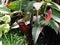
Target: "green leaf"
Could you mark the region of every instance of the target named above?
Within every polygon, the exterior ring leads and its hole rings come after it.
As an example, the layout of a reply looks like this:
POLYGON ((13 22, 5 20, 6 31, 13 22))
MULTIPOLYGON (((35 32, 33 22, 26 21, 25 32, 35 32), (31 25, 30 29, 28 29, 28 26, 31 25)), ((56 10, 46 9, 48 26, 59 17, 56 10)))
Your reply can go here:
POLYGON ((36 21, 38 20, 36 20, 33 26, 35 27, 39 26, 38 22, 36 21))
POLYGON ((54 2, 49 2, 52 4, 52 8, 54 8, 58 10, 60 10, 60 5, 58 5, 58 4, 54 2))
POLYGON ((1 32, 4 31, 4 33, 8 32, 10 28, 9 24, 3 24, 1 25, 0 26, 0 30, 1 32))
POLYGON ((9 24, 5 24, 4 27, 4 33, 7 33, 10 29, 10 28, 9 24))
POLYGON ((45 0, 43 1, 49 2, 53 1, 51 0, 45 0))
POLYGON ((21 5, 19 1, 14 1, 9 4, 9 8, 12 10, 19 10, 21 5))
POLYGON ((0 39, 2 36, 2 31, 0 31, 0 39))
POLYGON ((0 26, 0 39, 2 36, 2 26, 0 26))
POLYGON ((1 25, 0 26, 0 39, 2 36, 2 32, 3 30, 5 34, 6 33, 8 32, 10 28, 9 24, 3 24, 1 25))
POLYGON ((60 11, 52 8, 52 14, 60 18, 60 11))
POLYGON ((0 24, 0 39, 2 36, 2 26, 0 24))
POLYGON ((57 6, 58 4, 54 2, 49 2, 52 4, 51 7, 57 9, 59 8, 57 6))
POLYGON ((40 12, 42 14, 43 14, 46 8, 47 1, 46 3, 45 1, 41 7, 40 12))
POLYGON ((0 7, 0 12, 4 14, 9 13, 12 11, 8 8, 2 7, 0 7))
POLYGON ((4 16, 4 14, 0 12, 0 17, 4 16))
POLYGON ((22 0, 22 9, 26 10, 24 9, 27 7, 28 3, 28 1, 24 0, 22 0))
POLYGON ((60 23, 60 18, 54 15, 52 15, 52 17, 56 22, 60 23))
POLYGON ((36 43, 40 33, 41 33, 41 32, 43 28, 39 26, 35 27, 33 27, 32 32, 34 43, 36 43))
POLYGON ((48 22, 44 21, 46 20, 42 20, 40 21, 41 25, 48 25, 48 22))
POLYGON ((54 21, 54 25, 55 24, 57 28, 59 28, 59 24, 58 23, 54 21))
POLYGON ((11 20, 9 15, 6 15, 1 18, 3 22, 4 21, 6 22, 4 23, 9 23, 11 20))
POLYGON ((33 1, 29 2, 26 8, 26 11, 30 11, 33 7, 33 3, 36 1, 33 1))
POLYGON ((49 25, 53 28, 56 33, 57 35, 58 33, 58 29, 56 25, 55 26, 55 21, 52 21, 52 19, 49 23, 49 25))
POLYGON ((40 23, 39 25, 37 21, 36 20, 33 26, 32 32, 34 43, 36 43, 40 33, 42 30, 43 29, 40 25, 40 23))

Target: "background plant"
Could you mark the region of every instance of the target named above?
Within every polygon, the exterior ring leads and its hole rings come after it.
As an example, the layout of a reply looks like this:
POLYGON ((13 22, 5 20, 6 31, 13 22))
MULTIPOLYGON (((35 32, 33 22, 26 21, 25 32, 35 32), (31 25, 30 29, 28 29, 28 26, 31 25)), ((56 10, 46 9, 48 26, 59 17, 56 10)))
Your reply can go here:
MULTIPOLYGON (((22 27, 19 27, 19 25, 16 24, 16 21, 18 21, 19 24, 20 22, 24 22, 26 25, 25 26, 28 26, 28 24, 30 24, 30 26, 33 26, 31 30, 32 32, 31 33, 32 33, 32 36, 33 38, 32 38, 35 44, 37 43, 38 38, 43 29, 43 28, 46 25, 50 26, 51 28, 53 28, 56 33, 58 35, 58 28, 59 28, 59 24, 60 24, 60 9, 59 8, 60 6, 54 2, 50 0, 43 0, 44 1, 36 2, 35 0, 30 1, 30 0, 27 1, 26 0, 22 0, 20 1, 20 0, 15 0, 15 1, 7 1, 7 3, 5 4, 5 3, 2 2, 4 4, 3 7, 0 7, 0 9, 1 11, 0 11, 1 13, 0 13, 1 14, 0 17, 2 18, 0 20, 2 22, 3 20, 4 24, 1 24, 1 26, 0 26, 1 28, 0 29, 1 29, 1 33, 0 33, 1 36, 0 37, 2 36, 2 32, 5 32, 3 33, 5 39, 7 38, 9 41, 5 41, 8 42, 9 45, 14 45, 16 43, 12 41, 13 43, 11 43, 11 40, 10 40, 11 38, 12 37, 12 40, 15 38, 15 36, 14 36, 15 34, 12 34, 8 32, 9 30, 12 30, 14 28, 15 31, 15 28, 18 28, 18 27, 20 28, 21 31, 22 31, 23 34, 27 36, 24 32, 24 31, 23 31, 24 29, 22 29, 23 28, 23 26, 22 27), (33 6, 34 3, 38 3, 42 5, 39 5, 40 6, 39 9, 37 10, 37 8, 33 6), (9 28, 6 26, 7 23, 9 25, 9 28), (49 17, 50 19, 48 20, 48 18, 46 18, 46 16, 49 17), (49 11, 50 11, 50 14, 51 16, 49 17, 49 11), (22 21, 19 22, 19 20, 21 20, 22 19, 22 21), (30 17, 33 16, 33 19, 30 17), (6 37, 9 36, 9 34, 10 34, 10 37, 6 37), (46 19, 49 21, 47 22, 46 19), (34 22, 33 24, 30 23, 34 22), (53 13, 51 14, 51 12, 53 13), (9 17, 7 15, 9 15, 9 17), (8 33, 6 33, 7 31, 8 33), (5 35, 4 33, 6 33, 5 35), (15 22, 15 25, 14 22, 15 22), (29 23, 26 23, 29 22, 29 23), (10 2, 8 3, 8 2, 10 2), (9 12, 7 13, 7 12, 9 12), (38 17, 40 17, 38 18, 38 17), (10 19, 12 19, 10 20, 10 19), (18 19, 20 19, 18 20, 18 19), (11 22, 9 23, 9 22, 11 22), (3 28, 3 27, 5 27, 3 28), (5 29, 7 29, 5 30, 5 29), (43 3, 42 3, 43 2, 43 3), (7 4, 7 5, 6 4, 7 4), (35 17, 35 18, 34 18, 35 17), (45 19, 46 18, 46 19, 45 19), (32 19, 32 20, 31 20, 32 19), (34 20, 35 19, 35 20, 34 20), (10 24, 10 25, 9 24, 10 24), (11 28, 10 28, 11 27, 11 28), (8 35, 7 34, 8 34, 8 35), (12 36, 13 36, 13 37, 12 36), (10 41, 10 42, 9 41, 10 41)), ((16 34, 16 39, 18 38, 20 39, 20 37, 16 34)), ((24 36, 21 36, 23 38, 24 36)), ((21 41, 24 42, 24 41, 21 41)), ((25 40, 25 38, 24 39, 25 40)), ((25 28, 26 29, 26 28, 25 28)), ((16 29, 17 30, 17 29, 16 29)), ((14 32, 14 31, 13 31, 14 32)), ((28 31, 29 32, 29 31, 28 31)), ((29 34, 30 35, 30 34, 29 34)), ((27 37, 28 38, 28 37, 27 37)), ((16 41, 16 40, 15 40, 16 41)), ((20 40, 19 40, 20 41, 20 40)), ((5 44, 5 43, 4 43, 5 44)), ((23 44, 22 45, 23 45, 23 44)))

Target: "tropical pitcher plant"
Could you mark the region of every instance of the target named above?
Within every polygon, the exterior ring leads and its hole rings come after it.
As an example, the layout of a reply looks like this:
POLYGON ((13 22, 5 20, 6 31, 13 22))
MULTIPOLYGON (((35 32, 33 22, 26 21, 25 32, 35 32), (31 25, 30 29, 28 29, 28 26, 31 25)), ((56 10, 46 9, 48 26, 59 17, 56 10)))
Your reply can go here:
POLYGON ((40 1, 32 0, 33 1, 27 0, 28 1, 24 0, 14 0, 16 1, 10 0, 5 0, 3 1, 4 0, 0 1, 3 3, 0 5, 0 38, 2 38, 2 34, 3 35, 12 29, 14 29, 19 28, 24 35, 26 35, 28 43, 28 45, 33 45, 37 43, 38 38, 41 32, 44 36, 44 33, 42 31, 44 26, 49 26, 53 29, 54 29, 55 32, 58 36, 58 32, 60 29, 59 30, 60 26, 59 27, 60 23, 60 7, 59 9, 60 6, 54 2, 50 0, 44 0, 40 1))

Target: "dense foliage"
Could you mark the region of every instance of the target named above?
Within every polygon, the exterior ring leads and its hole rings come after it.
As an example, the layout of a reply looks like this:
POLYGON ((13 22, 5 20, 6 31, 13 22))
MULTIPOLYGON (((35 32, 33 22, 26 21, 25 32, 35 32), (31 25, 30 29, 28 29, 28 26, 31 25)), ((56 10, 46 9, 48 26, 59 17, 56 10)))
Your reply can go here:
MULTIPOLYGON (((39 42, 40 42, 41 45, 44 45, 44 38, 45 34, 43 31, 45 30, 46 33, 46 30, 43 28, 46 26, 49 28, 53 28, 50 30, 55 30, 52 32, 52 36, 54 34, 58 35, 58 31, 60 30, 59 28, 60 22, 60 7, 59 9, 60 6, 54 2, 50 0, 41 0, 43 1, 37 0, 31 0, 33 1, 27 0, 5 0, 1 2, 2 4, 0 6, 0 37, 3 42, 3 45, 6 45, 7 42, 7 45, 39 45, 39 42), (42 33, 43 37, 42 35, 39 39, 39 37, 42 33), (41 41, 37 41, 40 39, 41 41)), ((45 44, 49 45, 48 42, 46 43, 45 44)), ((51 32, 49 31, 47 31, 47 33, 48 35, 48 32, 51 32)), ((49 39, 52 38, 51 36, 49 39)), ((53 45, 52 43, 51 45, 53 45)))

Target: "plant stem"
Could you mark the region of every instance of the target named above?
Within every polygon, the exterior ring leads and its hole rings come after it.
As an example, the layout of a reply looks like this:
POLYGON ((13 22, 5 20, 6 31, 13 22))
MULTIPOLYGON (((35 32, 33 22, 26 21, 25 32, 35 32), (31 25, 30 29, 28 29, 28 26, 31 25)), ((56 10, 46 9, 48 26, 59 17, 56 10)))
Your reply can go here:
POLYGON ((37 10, 37 11, 36 19, 38 23, 39 25, 39 20, 38 16, 39 14, 39 10, 37 10))
POLYGON ((37 10, 37 17, 39 14, 39 10, 37 10))
POLYGON ((20 0, 20 10, 21 12, 22 4, 22 0, 20 0))

